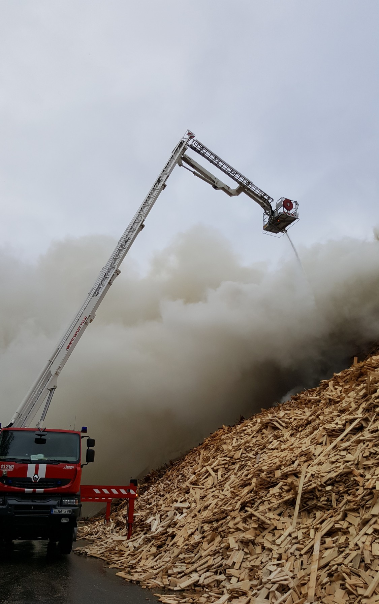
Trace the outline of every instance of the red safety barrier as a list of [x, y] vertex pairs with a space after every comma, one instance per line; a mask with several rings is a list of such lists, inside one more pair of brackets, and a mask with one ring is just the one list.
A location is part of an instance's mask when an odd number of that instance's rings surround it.
[[95, 485], [82, 485], [80, 492], [81, 502], [106, 502], [106, 522], [109, 522], [111, 509], [111, 504], [113, 499], [128, 499], [128, 505], [127, 520], [128, 530], [127, 535], [128, 539], [132, 536], [132, 532], [134, 512], [134, 501], [138, 496], [136, 492], [136, 485], [132, 483], [126, 486], [111, 486], [107, 485], [103, 486]]

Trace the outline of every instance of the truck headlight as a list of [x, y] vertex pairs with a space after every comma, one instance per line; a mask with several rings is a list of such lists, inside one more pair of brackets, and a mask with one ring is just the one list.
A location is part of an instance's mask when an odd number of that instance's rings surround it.
[[70, 499], [63, 499], [62, 501], [62, 505], [78, 505], [79, 501], [77, 498], [72, 498]]

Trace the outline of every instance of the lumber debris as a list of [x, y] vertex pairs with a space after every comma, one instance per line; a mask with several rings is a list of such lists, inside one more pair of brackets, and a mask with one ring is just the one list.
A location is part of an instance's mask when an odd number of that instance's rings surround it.
[[321, 532], [318, 532], [316, 535], [312, 562], [310, 578], [308, 588], [308, 602], [314, 602], [316, 585], [317, 573], [318, 569], [319, 559], [321, 540]]
[[79, 535], [90, 543], [76, 552], [101, 558], [118, 570], [119, 576], [158, 591], [160, 600], [168, 604], [191, 602], [222, 604], [297, 604], [311, 602], [330, 604], [368, 604], [379, 600], [379, 354], [360, 362], [324, 381], [317, 387], [293, 396], [290, 401], [262, 412], [232, 427], [224, 426], [155, 480], [138, 498], [133, 539], [125, 540], [126, 507], [121, 504], [113, 514], [109, 526], [99, 520], [86, 524]]

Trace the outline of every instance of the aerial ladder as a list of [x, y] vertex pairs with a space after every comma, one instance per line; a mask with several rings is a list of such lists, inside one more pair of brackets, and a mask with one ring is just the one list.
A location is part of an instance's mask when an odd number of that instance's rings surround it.
[[[282, 198], [274, 205], [274, 200], [251, 181], [219, 157], [196, 139], [192, 132], [187, 131], [172, 152], [169, 159], [117, 244], [107, 263], [101, 270], [84, 303], [81, 307], [39, 376], [16, 411], [8, 427], [21, 428], [28, 427], [42, 408], [40, 418], [36, 424], [38, 428], [43, 425], [57, 385], [57, 379], [87, 327], [95, 318], [96, 312], [115, 279], [120, 273], [120, 265], [140, 232], [144, 228], [146, 219], [157, 199], [166, 186], [168, 178], [177, 165], [185, 168], [217, 190], [223, 191], [230, 196], [237, 196], [243, 193], [260, 205], [263, 210], [263, 228], [266, 233], [283, 234], [298, 218], [298, 202], [287, 198]], [[188, 155], [189, 149], [199, 155], [238, 184], [236, 188], [232, 188], [219, 179]]]

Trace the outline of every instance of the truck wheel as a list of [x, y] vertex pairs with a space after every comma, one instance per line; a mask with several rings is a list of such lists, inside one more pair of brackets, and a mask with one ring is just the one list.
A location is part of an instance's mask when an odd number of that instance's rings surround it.
[[62, 534], [59, 540], [58, 544], [60, 553], [66, 555], [71, 553], [74, 539], [74, 529], [70, 527], [66, 532]]

